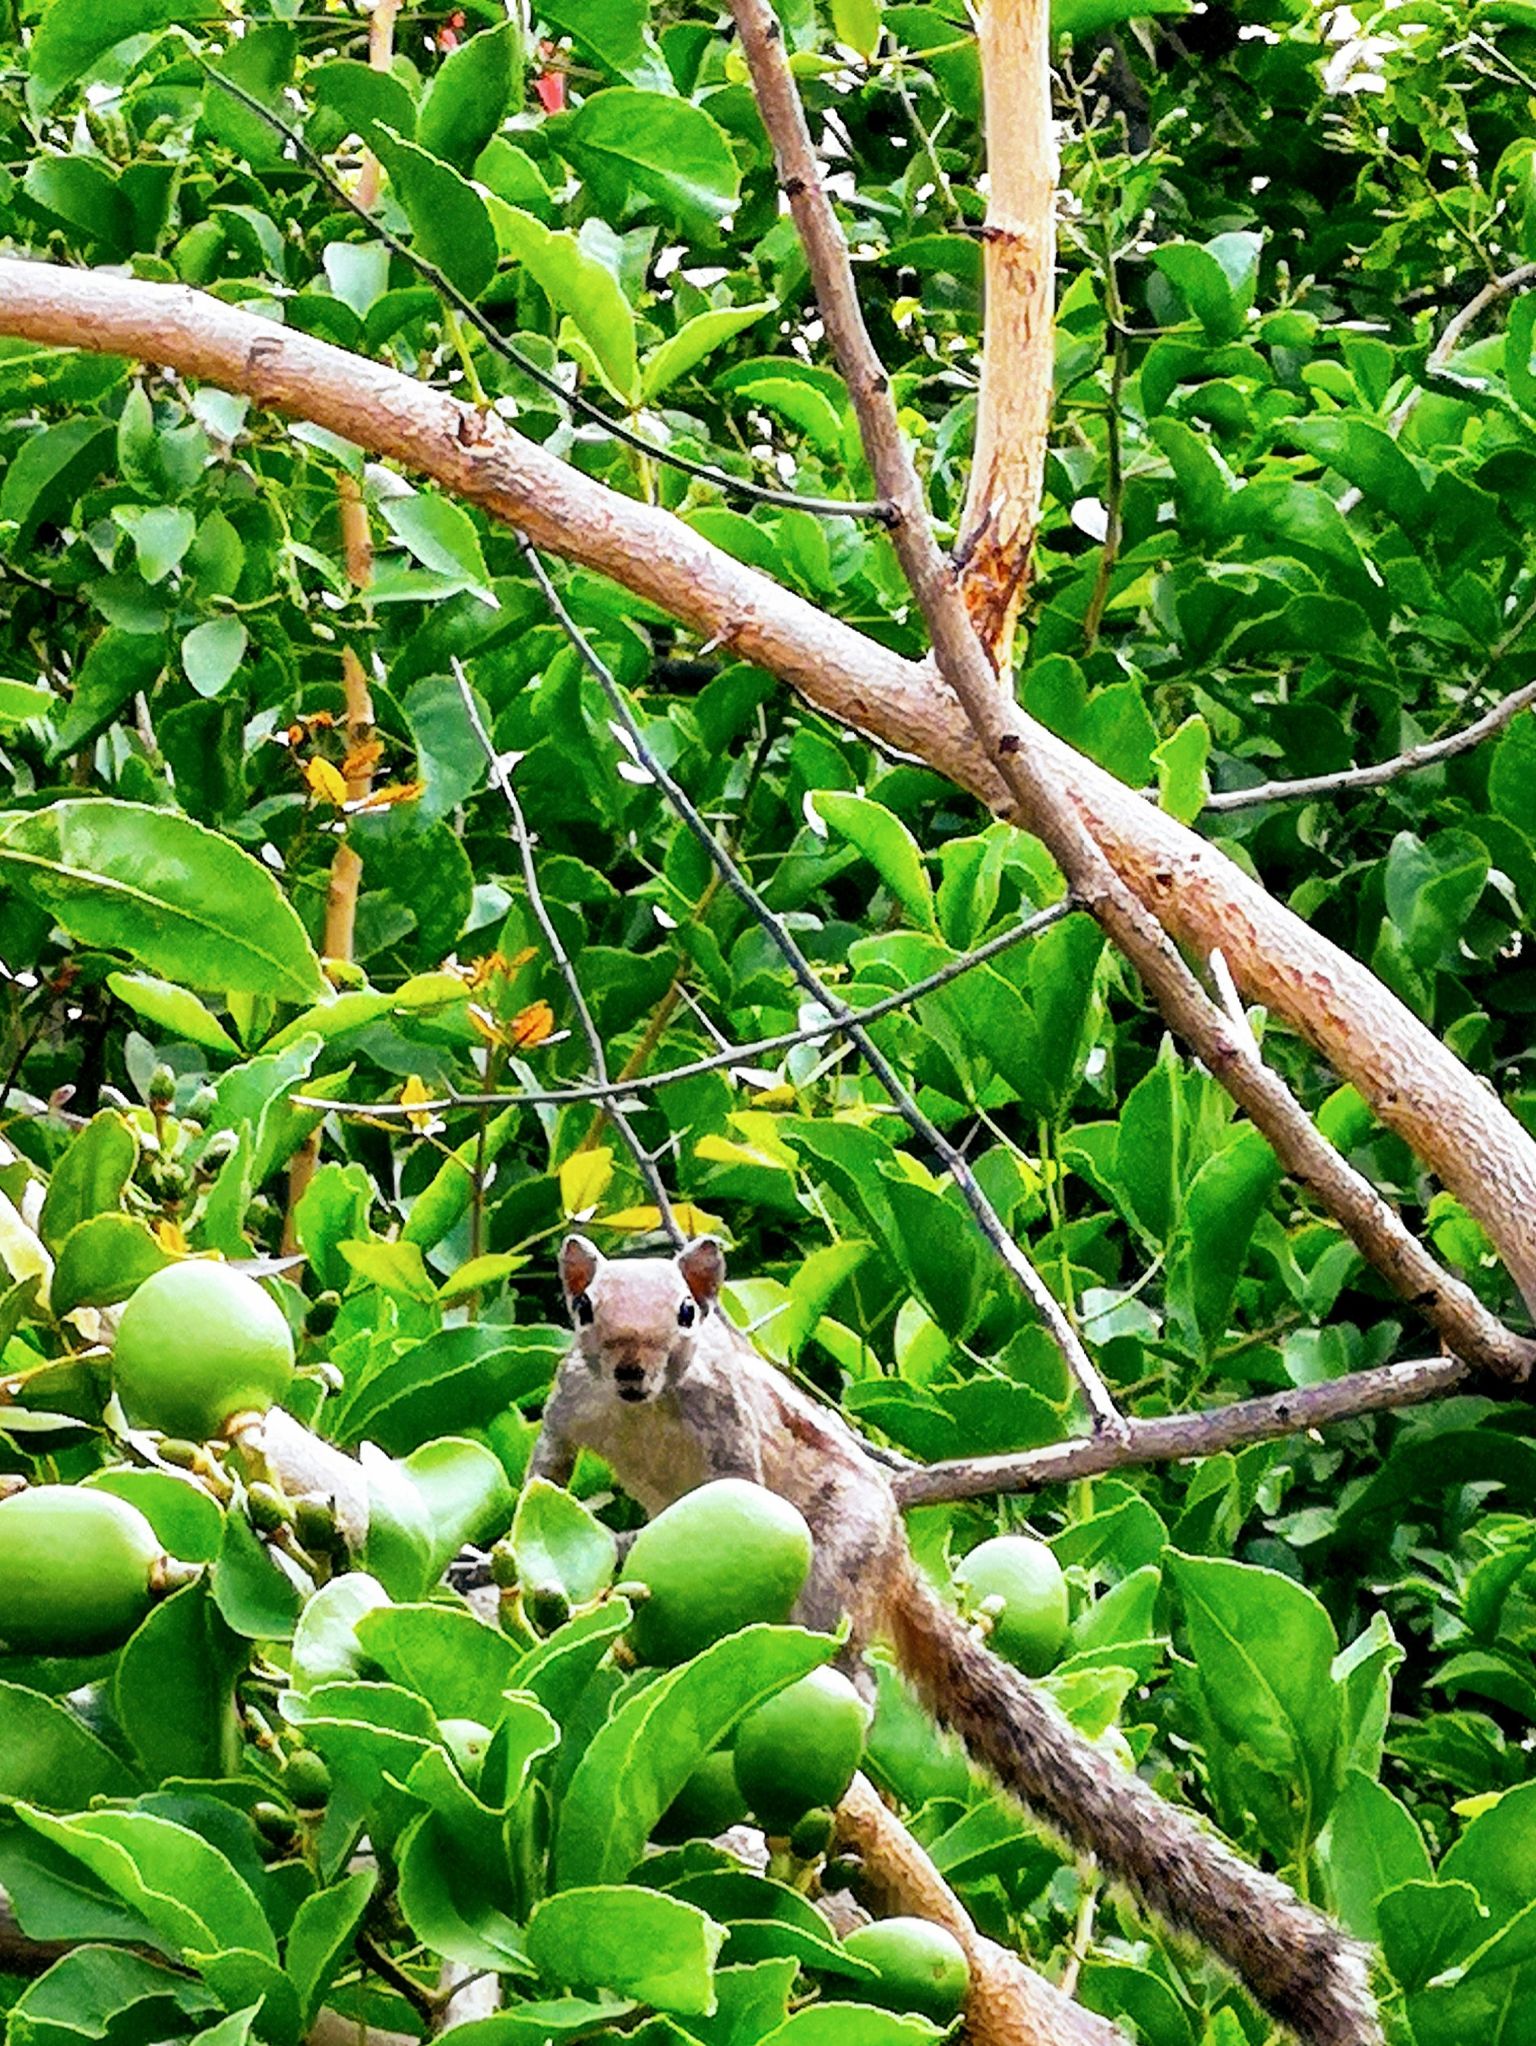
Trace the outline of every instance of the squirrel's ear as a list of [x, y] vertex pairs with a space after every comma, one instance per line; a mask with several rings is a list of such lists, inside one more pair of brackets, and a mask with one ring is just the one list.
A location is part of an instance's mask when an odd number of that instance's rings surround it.
[[710, 1236], [692, 1241], [678, 1256], [677, 1263], [683, 1278], [695, 1300], [707, 1308], [715, 1303], [725, 1275], [725, 1259], [719, 1242]]
[[591, 1241], [580, 1235], [573, 1234], [565, 1239], [559, 1252], [559, 1270], [562, 1286], [568, 1301], [588, 1291], [604, 1259]]

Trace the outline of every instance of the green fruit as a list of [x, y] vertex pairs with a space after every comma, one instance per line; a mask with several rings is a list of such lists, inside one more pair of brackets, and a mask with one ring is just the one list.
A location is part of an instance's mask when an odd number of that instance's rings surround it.
[[835, 1815], [828, 1807], [816, 1807], [804, 1814], [793, 1826], [789, 1835], [790, 1852], [797, 1859], [804, 1862], [813, 1862], [825, 1856], [832, 1844], [835, 1833]]
[[492, 1737], [490, 1729], [480, 1722], [465, 1718], [450, 1718], [439, 1721], [439, 1727], [443, 1741], [466, 1784], [472, 1787], [478, 1782]]
[[283, 1772], [283, 1788], [299, 1811], [312, 1811], [324, 1806], [330, 1794], [331, 1778], [328, 1767], [320, 1755], [311, 1749], [299, 1749], [289, 1756]]
[[748, 1809], [736, 1782], [732, 1754], [725, 1748], [706, 1755], [653, 1829], [653, 1838], [663, 1845], [678, 1844], [695, 1839], [711, 1839], [745, 1820]]
[[721, 1479], [686, 1494], [640, 1531], [627, 1560], [623, 1576], [646, 1586], [650, 1594], [637, 1611], [631, 1635], [635, 1653], [642, 1662], [672, 1664], [688, 1659], [724, 1636], [753, 1623], [786, 1621], [810, 1571], [814, 1544], [804, 1519], [791, 1504], [764, 1488], [744, 1480]]
[[974, 1614], [984, 1601], [1000, 1598], [1002, 1606], [993, 1619], [989, 1642], [997, 1653], [1030, 1676], [1042, 1675], [1055, 1666], [1067, 1639], [1069, 1619], [1068, 1587], [1051, 1549], [1037, 1540], [1022, 1536], [1001, 1536], [980, 1544], [955, 1567], [967, 1612]]
[[133, 1633], [150, 1609], [164, 1553], [151, 1524], [137, 1508], [103, 1490], [38, 1485], [0, 1501], [0, 1638], [14, 1652], [69, 1657], [116, 1648]]
[[738, 1732], [735, 1751], [736, 1780], [753, 1813], [767, 1834], [787, 1835], [809, 1811], [836, 1805], [846, 1792], [862, 1759], [868, 1722], [867, 1710], [851, 1682], [838, 1671], [822, 1668], [793, 1683], [750, 1713]]
[[843, 1943], [846, 1951], [874, 1965], [880, 1971], [876, 1980], [861, 1979], [856, 1988], [859, 1999], [896, 2011], [922, 2014], [940, 2024], [949, 2024], [960, 2012], [969, 1988], [969, 1965], [964, 1950], [947, 1930], [923, 1918], [897, 1917], [876, 1922], [851, 1934]]
[[112, 1361], [114, 1384], [129, 1424], [199, 1441], [220, 1437], [238, 1414], [263, 1414], [287, 1392], [294, 1370], [294, 1345], [280, 1308], [254, 1280], [216, 1261], [191, 1259], [164, 1268], [138, 1285], [123, 1309]]

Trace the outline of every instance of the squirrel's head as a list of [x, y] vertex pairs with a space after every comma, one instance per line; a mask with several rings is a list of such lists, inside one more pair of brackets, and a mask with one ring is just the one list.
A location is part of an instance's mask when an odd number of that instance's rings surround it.
[[573, 1234], [562, 1244], [559, 1260], [561, 1280], [578, 1347], [590, 1369], [611, 1382], [621, 1400], [638, 1405], [676, 1384], [691, 1364], [699, 1331], [709, 1314], [718, 1310], [718, 1295], [724, 1275], [724, 1254], [714, 1238], [695, 1239], [675, 1258], [606, 1259], [586, 1238]]

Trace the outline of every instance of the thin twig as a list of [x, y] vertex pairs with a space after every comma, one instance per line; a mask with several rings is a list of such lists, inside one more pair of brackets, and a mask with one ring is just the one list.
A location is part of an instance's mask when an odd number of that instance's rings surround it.
[[[822, 318], [848, 389], [875, 484], [896, 512], [891, 542], [929, 630], [937, 668], [1007, 793], [1012, 817], [1042, 840], [1077, 896], [1136, 970], [1167, 1020], [1250, 1117], [1291, 1173], [1310, 1187], [1397, 1292], [1422, 1312], [1445, 1343], [1507, 1381], [1524, 1382], [1536, 1366], [1536, 1345], [1514, 1334], [1432, 1256], [1376, 1188], [1335, 1151], [1282, 1079], [1243, 1043], [1177, 951], [1162, 924], [1111, 865], [1043, 754], [1024, 746], [1011, 696], [1005, 695], [977, 632], [952, 566], [938, 547], [921, 484], [883, 366], [863, 318], [845, 237], [827, 193], [779, 22], [769, 0], [730, 0], [764, 126], [808, 264]], [[1049, 349], [1051, 326], [1046, 321], [1038, 345]]]
[[1437, 739], [1421, 743], [1385, 761], [1350, 767], [1333, 773], [1266, 782], [1259, 785], [1214, 793], [1206, 799], [1205, 811], [1233, 812], [1270, 802], [1329, 797], [1356, 790], [1384, 786], [1406, 774], [1417, 772], [1472, 750], [1511, 723], [1522, 710], [1536, 704], [1536, 680], [1509, 693], [1481, 717], [1461, 729]]
[[509, 812], [518, 846], [529, 903], [550, 952], [564, 980], [588, 1048], [589, 1055], [608, 1117], [625, 1143], [658, 1208], [663, 1228], [680, 1249], [688, 1241], [678, 1224], [654, 1159], [635, 1133], [609, 1079], [602, 1039], [588, 1006], [578, 976], [543, 899], [533, 855], [533, 843], [521, 805], [503, 761], [481, 719], [462, 665], [456, 657], [452, 664], [468, 719], [487, 759], [492, 780], [502, 794]]
[[494, 352], [517, 367], [537, 385], [635, 451], [732, 494], [772, 506], [805, 511], [815, 516], [866, 518], [889, 524], [891, 510], [881, 501], [842, 500], [811, 497], [738, 478], [713, 465], [680, 455], [623, 424], [578, 390], [572, 389], [513, 346], [473, 300], [460, 291], [441, 269], [392, 232], [333, 176], [321, 156], [269, 107], [200, 56], [195, 59], [224, 90], [282, 137], [337, 201], [362, 220], [387, 248], [407, 263], [474, 327]]
[[1441, 1357], [1399, 1363], [1350, 1374], [1340, 1379], [1253, 1398], [1200, 1412], [1129, 1419], [1118, 1441], [1081, 1436], [1018, 1454], [941, 1462], [899, 1474], [893, 1482], [903, 1508], [1027, 1491], [1124, 1467], [1197, 1458], [1375, 1412], [1393, 1410], [1439, 1398], [1467, 1384], [1472, 1373], [1460, 1358]]
[[567, 609], [531, 542], [523, 539], [523, 551], [550, 608], [602, 690], [640, 760], [714, 864], [723, 881], [779, 951], [802, 988], [837, 1018], [899, 1113], [913, 1131], [940, 1158], [962, 1194], [986, 1240], [1039, 1315], [1084, 1397], [1095, 1432], [1115, 1433], [1123, 1424], [1114, 1403], [1067, 1315], [997, 1214], [961, 1153], [928, 1118], [854, 1013], [825, 986], [785, 925], [762, 898], [682, 788], [651, 749], [618, 682]]
[[[647, 1093], [729, 1067], [743, 1066], [772, 1053], [791, 1050], [839, 1034], [846, 1027], [843, 1015], [829, 1015], [827, 1019], [741, 1045], [724, 1045], [720, 1051], [651, 1075], [636, 1075], [616, 1081], [613, 1089], [592, 1083], [557, 1089], [451, 1093], [417, 1103], [373, 1103], [326, 1100], [297, 1093], [289, 1097], [295, 1106], [388, 1118], [468, 1108], [499, 1108], [517, 1105], [556, 1106], [606, 1100], [616, 1088], [624, 1097]], [[1077, 906], [1069, 897], [1034, 914], [951, 961], [928, 976], [863, 1007], [845, 1011], [847, 1021], [865, 1025], [912, 1004], [1061, 920]]]
[[[1386, 430], [1394, 439], [1398, 437], [1426, 393], [1428, 382], [1443, 372], [1464, 333], [1491, 305], [1536, 279], [1536, 261], [1489, 280], [1448, 322], [1426, 360], [1425, 383], [1417, 385], [1402, 399], [1389, 418]], [[1346, 514], [1360, 504], [1363, 492], [1352, 485], [1337, 501], [1339, 511]]]

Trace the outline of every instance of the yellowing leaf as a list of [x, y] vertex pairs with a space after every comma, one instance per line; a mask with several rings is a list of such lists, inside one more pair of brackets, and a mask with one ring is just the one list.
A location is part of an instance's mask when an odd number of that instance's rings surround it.
[[515, 1048], [529, 1048], [545, 1041], [553, 1033], [555, 1022], [553, 1011], [547, 1002], [539, 1000], [519, 1011], [507, 1029], [507, 1040]]
[[499, 1281], [530, 1262], [526, 1255], [512, 1252], [485, 1255], [469, 1260], [458, 1268], [438, 1289], [438, 1299], [444, 1305], [449, 1305]]
[[718, 1134], [710, 1133], [700, 1138], [694, 1147], [694, 1156], [701, 1161], [746, 1166], [761, 1169], [786, 1170], [785, 1160], [754, 1144], [740, 1143]]
[[390, 808], [418, 800], [425, 787], [425, 783], [420, 781], [389, 784], [371, 792], [348, 805], [349, 809], [355, 811], [372, 811]]
[[348, 794], [346, 783], [340, 771], [329, 761], [317, 756], [308, 760], [304, 767], [305, 780], [312, 796], [340, 807], [346, 803]]
[[614, 1170], [612, 1150], [606, 1147], [587, 1151], [579, 1151], [565, 1161], [558, 1170], [563, 1208], [568, 1217], [578, 1218], [592, 1214], [612, 1179]]
[[[407, 1079], [401, 1091], [400, 1102], [408, 1108], [433, 1099], [432, 1094], [420, 1076], [412, 1074]], [[407, 1119], [411, 1127], [419, 1133], [425, 1134], [443, 1127], [441, 1119], [428, 1110], [408, 1114]]]
[[[652, 1204], [615, 1211], [595, 1219], [600, 1227], [634, 1233], [655, 1230], [661, 1226], [660, 1210]], [[689, 1236], [725, 1234], [722, 1220], [686, 1201], [672, 1203], [673, 1216], [679, 1227]]]
[[180, 1225], [172, 1219], [163, 1218], [153, 1225], [152, 1233], [160, 1249], [170, 1255], [189, 1255], [190, 1245]]
[[673, 1216], [680, 1227], [691, 1237], [724, 1234], [724, 1225], [721, 1219], [686, 1201], [673, 1202]]
[[596, 1219], [598, 1226], [636, 1233], [658, 1229], [661, 1225], [660, 1209], [654, 1206], [638, 1206], [613, 1212]]

